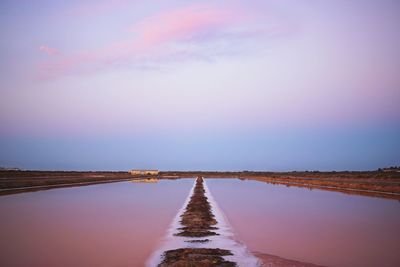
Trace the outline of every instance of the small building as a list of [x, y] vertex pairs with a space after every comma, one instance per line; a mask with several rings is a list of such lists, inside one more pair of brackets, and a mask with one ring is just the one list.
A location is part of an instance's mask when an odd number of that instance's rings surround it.
[[158, 175], [159, 173], [159, 171], [157, 170], [132, 170], [128, 172], [130, 173], [130, 174], [135, 176], [146, 175]]

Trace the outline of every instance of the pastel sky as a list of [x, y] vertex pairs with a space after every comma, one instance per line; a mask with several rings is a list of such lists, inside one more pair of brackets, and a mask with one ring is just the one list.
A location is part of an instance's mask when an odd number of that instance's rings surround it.
[[172, 0], [168, 1], [106, 0], [91, 1], [19, 0], [1, 0], [0, 5], [0, 166], [30, 169], [123, 170], [134, 168], [154, 168], [165, 170], [369, 170], [392, 165], [400, 165], [400, 2], [395, 0], [222, 0], [204, 1]]

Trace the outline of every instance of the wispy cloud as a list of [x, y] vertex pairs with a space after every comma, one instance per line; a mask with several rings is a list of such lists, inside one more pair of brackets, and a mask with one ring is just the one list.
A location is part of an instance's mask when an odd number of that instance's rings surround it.
[[236, 10], [225, 9], [208, 6], [193, 5], [193, 6], [169, 10], [147, 18], [138, 23], [133, 25], [129, 30], [139, 34], [139, 42], [141, 45], [150, 46], [172, 41], [185, 40], [187, 41], [205, 37], [212, 32], [219, 31], [223, 28], [234, 22], [241, 22], [244, 15]]
[[[193, 4], [188, 6], [171, 9], [146, 17], [126, 29], [131, 33], [131, 37], [107, 45], [103, 47], [89, 51], [80, 51], [44, 62], [40, 66], [40, 77], [45, 78], [53, 78], [64, 74], [83, 73], [89, 73], [110, 68], [117, 66], [142, 67], [148, 68], [149, 65], [159, 64], [163, 62], [178, 61], [202, 58], [208, 59], [223, 54], [228, 54], [242, 46], [237, 43], [254, 38], [259, 38], [267, 33], [270, 34], [277, 30], [276, 21], [259, 23], [249, 13], [246, 9], [221, 7], [216, 5], [203, 5]], [[42, 49], [49, 52], [53, 51], [45, 48]]]

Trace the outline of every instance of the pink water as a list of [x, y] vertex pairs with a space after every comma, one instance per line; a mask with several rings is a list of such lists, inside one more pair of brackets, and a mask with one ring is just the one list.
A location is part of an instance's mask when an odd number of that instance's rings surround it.
[[[173, 181], [163, 181], [153, 184], [123, 182], [119, 183], [67, 188], [4, 196], [0, 196], [0, 266], [144, 266], [154, 252], [162, 246], [166, 233], [191, 190], [194, 180], [189, 178]], [[236, 179], [206, 179], [208, 188], [219, 208], [226, 218], [233, 236], [246, 246], [250, 251], [279, 256], [283, 258], [330, 266], [400, 266], [400, 201], [350, 195], [334, 192], [273, 185], [255, 181], [243, 181]]]
[[160, 241], [174, 216], [184, 201], [193, 183], [192, 178], [176, 181], [162, 181], [152, 184], [143, 184], [126, 182], [59, 189], [5, 196], [0, 196], [0, 266], [144, 266], [147, 259], [158, 246]]
[[350, 195], [328, 191], [314, 190], [270, 184], [254, 181], [243, 181], [236, 179], [207, 179], [208, 186], [216, 201], [229, 220], [237, 236], [251, 251], [275, 255], [285, 258], [311, 263], [332, 266], [400, 266], [400, 202], [396, 200], [389, 200], [370, 197]]

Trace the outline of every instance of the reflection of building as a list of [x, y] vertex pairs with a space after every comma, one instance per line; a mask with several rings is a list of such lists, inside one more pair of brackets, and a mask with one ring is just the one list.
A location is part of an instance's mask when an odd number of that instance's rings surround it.
[[385, 172], [400, 172], [400, 167], [394, 166], [395, 167], [383, 168], [382, 171]]
[[136, 183], [157, 183], [158, 181], [158, 179], [156, 178], [147, 178], [143, 179], [132, 179], [131, 182]]
[[158, 175], [159, 171], [157, 170], [131, 170], [130, 173], [132, 175]]

